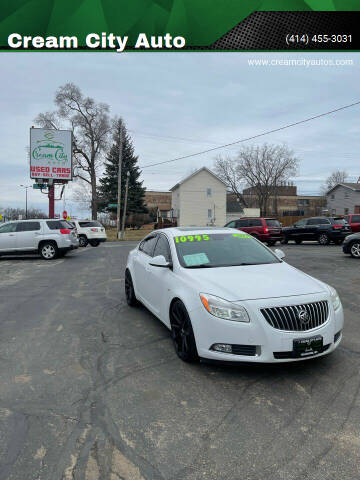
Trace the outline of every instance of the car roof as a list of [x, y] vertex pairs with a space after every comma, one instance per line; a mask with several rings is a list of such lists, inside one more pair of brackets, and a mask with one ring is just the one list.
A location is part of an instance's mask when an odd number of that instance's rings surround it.
[[152, 234], [159, 233], [164, 233], [172, 237], [184, 235], [194, 234], [211, 233], [228, 233], [234, 229], [226, 227], [210, 227], [204, 226], [206, 227], [171, 227], [169, 228], [156, 230], [152, 232]]

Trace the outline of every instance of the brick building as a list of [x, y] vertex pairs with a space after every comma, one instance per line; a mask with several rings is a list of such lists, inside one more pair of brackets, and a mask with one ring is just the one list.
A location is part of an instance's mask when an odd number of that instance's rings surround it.
[[[321, 215], [326, 205], [326, 198], [322, 196], [302, 195], [297, 195], [297, 187], [293, 185], [284, 185], [276, 188], [275, 194], [270, 197], [267, 210], [267, 215], [272, 216], [303, 216], [308, 217]], [[243, 197], [248, 208], [254, 208], [259, 207], [255, 189], [251, 187], [243, 190]]]
[[154, 191], [146, 190], [145, 193], [145, 202], [146, 206], [149, 211], [149, 213], [157, 217], [171, 218], [171, 205], [172, 193], [167, 191]]

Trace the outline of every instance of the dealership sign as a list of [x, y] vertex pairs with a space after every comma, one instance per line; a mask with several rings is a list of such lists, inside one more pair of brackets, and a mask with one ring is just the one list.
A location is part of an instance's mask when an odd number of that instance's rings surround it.
[[68, 180], [72, 180], [72, 131], [50, 129], [32, 128], [30, 130], [30, 178], [39, 179]]

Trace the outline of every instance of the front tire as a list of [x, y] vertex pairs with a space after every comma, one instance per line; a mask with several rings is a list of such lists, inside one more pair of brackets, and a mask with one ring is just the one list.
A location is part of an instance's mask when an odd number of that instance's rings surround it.
[[44, 242], [40, 247], [39, 252], [41, 257], [45, 260], [52, 260], [56, 258], [58, 253], [57, 245], [52, 242]]
[[276, 241], [268, 241], [267, 244], [269, 247], [274, 246], [276, 243]]
[[86, 236], [85, 235], [81, 235], [79, 238], [79, 246], [82, 247], [86, 247], [88, 244], [88, 240]]
[[334, 240], [334, 244], [337, 245], [341, 245], [342, 244], [344, 240], [342, 239], [337, 239], [339, 240]]
[[319, 235], [318, 239], [318, 243], [321, 245], [328, 245], [330, 243], [330, 239], [328, 235], [325, 233], [323, 233]]
[[299, 245], [302, 243], [302, 240], [298, 239], [296, 239], [295, 242], [298, 246]]
[[356, 240], [358, 241], [351, 242], [353, 243], [350, 245], [350, 253], [353, 258], [360, 259], [360, 241]]
[[288, 244], [288, 238], [284, 236], [281, 241], [281, 244]]
[[176, 353], [181, 360], [189, 363], [198, 361], [199, 359], [197, 351], [195, 339], [191, 321], [185, 306], [180, 300], [175, 300], [171, 307], [170, 313], [171, 335]]
[[132, 278], [130, 273], [129, 270], [126, 270], [125, 275], [125, 293], [127, 304], [132, 307], [137, 305], [138, 301], [137, 301], [133, 284]]

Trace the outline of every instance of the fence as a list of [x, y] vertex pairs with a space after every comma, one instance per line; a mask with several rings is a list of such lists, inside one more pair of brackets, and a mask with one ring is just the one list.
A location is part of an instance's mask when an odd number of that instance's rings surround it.
[[294, 224], [296, 222], [307, 217], [302, 216], [280, 216], [276, 218], [280, 221], [279, 222], [284, 226], [290, 226]]

